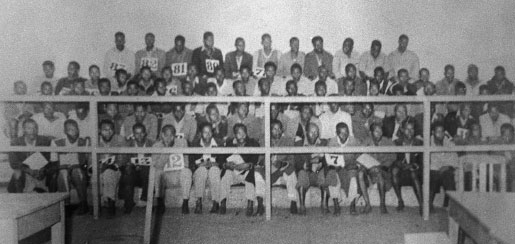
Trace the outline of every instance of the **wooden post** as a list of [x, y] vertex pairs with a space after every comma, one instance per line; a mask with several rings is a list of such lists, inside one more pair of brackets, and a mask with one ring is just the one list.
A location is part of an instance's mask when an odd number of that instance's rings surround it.
[[506, 193], [506, 187], [507, 183], [506, 178], [506, 162], [500, 164], [500, 176], [499, 191], [504, 193], [505, 191]]
[[269, 97], [266, 97], [264, 102], [265, 114], [264, 116], [265, 120], [265, 131], [264, 129], [265, 137], [265, 146], [266, 150], [265, 157], [265, 215], [267, 221], [271, 220], [271, 204], [272, 198], [271, 191], [271, 163], [270, 158], [271, 160], [270, 149], [271, 146], [270, 141], [270, 129], [271, 131], [270, 124], [270, 101]]
[[92, 177], [91, 181], [92, 189], [92, 195], [93, 213], [94, 219], [99, 219], [99, 181], [98, 160], [98, 156], [96, 152], [98, 141], [98, 130], [97, 132], [98, 124], [98, 108], [96, 100], [89, 101], [91, 119], [90, 123], [93, 123], [89, 127], [93, 129], [91, 136], [92, 160]]
[[423, 158], [423, 185], [422, 189], [423, 195], [423, 220], [429, 220], [429, 208], [430, 186], [429, 188], [430, 180], [430, 146], [431, 148], [430, 141], [430, 130], [431, 116], [430, 109], [431, 103], [428, 99], [424, 99], [423, 103], [424, 107], [424, 115], [423, 132], [424, 147]]
[[150, 244], [152, 231], [152, 215], [153, 201], [154, 195], [155, 175], [155, 171], [154, 162], [151, 163], [153, 164], [147, 167], [150, 167], [149, 178], [148, 190], [147, 195], [147, 200], [145, 216], [144, 236], [144, 244]]

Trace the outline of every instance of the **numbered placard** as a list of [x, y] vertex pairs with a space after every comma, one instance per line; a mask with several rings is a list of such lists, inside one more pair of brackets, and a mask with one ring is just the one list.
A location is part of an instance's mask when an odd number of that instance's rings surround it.
[[128, 70], [126, 69], [127, 65], [126, 64], [120, 63], [112, 62], [110, 66], [110, 69], [114, 71], [121, 69]]
[[135, 165], [144, 166], [150, 166], [152, 163], [152, 158], [150, 157], [132, 157], [131, 159], [131, 163]]
[[205, 162], [216, 162], [216, 159], [214, 158], [209, 154], [205, 154], [202, 156], [203, 157], [198, 159], [195, 161], [195, 165], [196, 163], [197, 165]]
[[215, 68], [219, 66], [220, 65], [219, 60], [213, 59], [206, 59], [205, 64], [206, 64], [206, 68], [207, 72], [212, 73], [214, 72]]
[[468, 129], [462, 128], [457, 128], [457, 132], [456, 135], [464, 139], [465, 138], [466, 138], [469, 132]]
[[185, 138], [185, 134], [183, 133], [176, 133], [176, 138], [183, 139]]
[[178, 86], [174, 85], [171, 85], [167, 87], [169, 91], [169, 94], [174, 95], [178, 95]]
[[151, 71], [155, 72], [158, 71], [158, 59], [154, 57], [144, 57], [143, 59], [142, 57], [140, 64], [140, 68], [145, 66], [150, 67]]
[[344, 167], [345, 165], [345, 163], [344, 156], [340, 154], [325, 154], [325, 158], [328, 166], [340, 167]]
[[187, 72], [188, 66], [186, 62], [182, 62], [184, 63], [175, 63], [171, 64], [172, 76], [183, 76], [187, 75]]
[[181, 154], [171, 154], [169, 158], [169, 161], [165, 164], [164, 169], [165, 173], [167, 171], [173, 171], [180, 170], [184, 168], [185, 168], [184, 156]]
[[357, 162], [358, 162], [366, 168], [369, 169], [376, 166], [379, 166], [380, 164], [375, 158], [368, 154], [362, 154], [357, 158]]
[[254, 76], [259, 77], [257, 78], [263, 77], [265, 73], [265, 69], [264, 68], [256, 67], [253, 72]]
[[99, 160], [99, 164], [111, 165], [114, 164], [115, 160], [115, 156], [109, 156], [111, 157], [107, 157], [103, 159]]

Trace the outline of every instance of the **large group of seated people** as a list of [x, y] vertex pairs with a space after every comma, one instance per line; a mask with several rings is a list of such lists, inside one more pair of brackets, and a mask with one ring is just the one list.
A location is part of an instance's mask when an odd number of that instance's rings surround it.
[[[324, 49], [322, 36], [312, 38], [313, 50], [306, 54], [299, 50], [299, 38], [290, 38], [290, 50], [283, 54], [272, 47], [272, 37], [265, 33], [261, 40], [262, 48], [252, 55], [245, 51], [245, 39], [235, 39], [236, 50], [223, 55], [214, 45], [214, 34], [209, 32], [204, 33], [202, 46], [192, 51], [185, 46], [185, 38], [179, 35], [175, 39], [175, 46], [167, 52], [154, 46], [155, 36], [151, 33], [145, 34], [146, 47], [134, 53], [125, 47], [125, 35], [119, 31], [115, 36], [115, 47], [106, 53], [102, 73], [98, 65], [89, 65], [89, 79], [80, 77], [80, 64], [74, 61], [68, 63], [68, 75], [57, 80], [53, 61], [42, 62], [43, 74], [29, 83], [17, 80], [14, 84], [14, 95], [52, 96], [141, 96], [142, 103], [98, 102], [98, 121], [91, 121], [89, 103], [51, 102], [16, 102], [7, 104], [4, 115], [8, 122], [5, 131], [13, 146], [91, 147], [91, 134], [98, 132], [98, 147], [150, 147], [154, 148], [187, 147], [209, 148], [216, 147], [259, 147], [265, 145], [265, 133], [270, 133], [270, 147], [423, 146], [423, 109], [421, 104], [399, 103], [309, 103], [270, 104], [270, 132], [264, 130], [265, 109], [262, 104], [244, 102], [208, 103], [200, 101], [195, 103], [145, 103], [144, 96], [355, 96], [512, 95], [515, 91], [502, 66], [497, 66], [491, 79], [486, 82], [480, 80], [478, 66], [469, 64], [464, 82], [456, 79], [454, 65], [445, 65], [441, 81], [431, 82], [429, 69], [419, 67], [419, 60], [415, 52], [407, 49], [409, 38], [405, 35], [400, 35], [397, 48], [387, 56], [381, 50], [381, 41], [373, 40], [370, 50], [360, 55], [353, 50], [354, 40], [348, 37], [334, 56]], [[160, 211], [164, 211], [166, 188], [179, 185], [183, 199], [182, 214], [189, 214], [189, 197], [195, 198], [194, 213], [201, 214], [207, 185], [210, 189], [211, 213], [225, 214], [232, 184], [243, 184], [247, 201], [246, 216], [263, 215], [265, 209], [263, 201], [265, 193], [264, 156], [255, 154], [219, 154], [204, 154], [200, 148], [198, 154], [99, 154], [100, 190], [102, 202], [109, 217], [116, 216], [115, 200], [123, 198], [125, 214], [146, 201], [150, 161], [156, 170], [155, 193]], [[349, 213], [354, 214], [371, 212], [368, 188], [376, 183], [380, 198], [380, 212], [386, 214], [385, 195], [392, 187], [398, 199], [397, 211], [405, 208], [400, 186], [412, 186], [418, 202], [422, 203], [422, 153], [371, 153], [321, 154], [317, 153], [272, 155], [271, 183], [285, 185], [291, 214], [306, 214], [306, 193], [311, 186], [321, 190], [321, 211], [330, 214], [328, 199], [332, 199], [334, 216], [341, 213], [340, 204], [343, 198], [350, 199]], [[431, 104], [431, 144], [437, 146], [502, 144], [514, 144], [514, 126], [515, 107], [513, 102], [485, 102], [444, 102]], [[76, 190], [79, 201], [78, 215], [88, 213], [87, 190], [90, 176], [91, 155], [86, 153], [57, 153], [11, 152], [8, 158], [14, 172], [7, 189], [14, 193]], [[446, 190], [456, 190], [456, 171], [460, 158], [468, 153], [443, 152], [431, 154], [430, 183], [430, 204], [442, 187]], [[508, 161], [508, 191], [514, 190], [515, 164], [512, 151], [482, 154]], [[135, 203], [135, 189], [142, 186], [141, 200]], [[366, 203], [358, 211], [355, 203], [359, 197]], [[258, 207], [254, 213], [254, 200]]]

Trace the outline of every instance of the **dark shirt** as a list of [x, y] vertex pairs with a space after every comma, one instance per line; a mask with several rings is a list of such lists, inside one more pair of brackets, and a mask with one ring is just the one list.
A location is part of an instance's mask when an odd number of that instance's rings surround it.
[[[199, 73], [201, 75], [206, 75], [209, 77], [214, 77], [215, 73], [214, 71], [216, 67], [224, 67], [223, 58], [222, 52], [217, 48], [213, 47], [213, 52], [209, 55], [204, 47], [198, 47], [193, 51], [192, 58], [192, 63], [198, 67]], [[218, 61], [218, 65], [210, 65], [209, 60], [213, 60], [214, 62]]]

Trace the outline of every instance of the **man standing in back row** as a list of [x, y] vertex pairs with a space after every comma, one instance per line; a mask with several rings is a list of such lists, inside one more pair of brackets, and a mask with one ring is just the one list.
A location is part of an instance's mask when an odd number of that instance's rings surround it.
[[104, 61], [103, 74], [111, 80], [111, 87], [116, 87], [116, 81], [115, 74], [116, 70], [122, 69], [128, 72], [129, 79], [133, 73], [132, 73], [135, 69], [135, 56], [134, 52], [130, 50], [125, 48], [125, 34], [122, 32], [117, 32], [115, 35], [115, 43], [116, 47], [111, 49], [106, 53]]
[[155, 35], [152, 33], [147, 33], [145, 36], [145, 40], [146, 48], [140, 50], [136, 52], [135, 57], [136, 62], [135, 65], [135, 69], [134, 74], [139, 73], [140, 68], [146, 66], [150, 67], [151, 71], [154, 76], [160, 77], [161, 71], [165, 64], [165, 51], [154, 46], [155, 40]]
[[215, 67], [223, 67], [224, 63], [223, 62], [223, 57], [222, 53], [219, 48], [214, 47], [214, 34], [208, 31], [204, 33], [203, 38], [203, 46], [197, 48], [193, 51], [192, 58], [192, 63], [198, 67], [199, 74], [205, 81], [209, 77], [215, 77]]
[[[419, 59], [417, 55], [412, 51], [407, 49], [408, 44], [409, 40], [408, 36], [404, 34], [399, 36], [398, 44], [398, 48], [389, 54], [387, 59], [388, 65], [387, 65], [390, 69], [389, 71], [390, 77], [394, 77], [400, 69], [406, 69], [410, 75], [418, 74], [420, 68], [419, 63]], [[413, 79], [417, 81], [418, 77], [411, 77]]]
[[170, 67], [172, 71], [172, 76], [179, 78], [186, 78], [187, 73], [188, 69], [188, 65], [192, 62], [192, 50], [188, 49], [185, 45], [185, 39], [183, 35], [179, 35], [175, 37], [174, 44], [176, 45], [166, 53], [165, 67]]
[[320, 36], [316, 36], [312, 38], [313, 49], [314, 48], [312, 52], [308, 53], [305, 57], [304, 70], [305, 75], [312, 80], [316, 78], [318, 74], [318, 68], [323, 65], [326, 67], [330, 77], [334, 77], [332, 68], [333, 62], [333, 57], [331, 54], [324, 50], [323, 45], [323, 38]]

